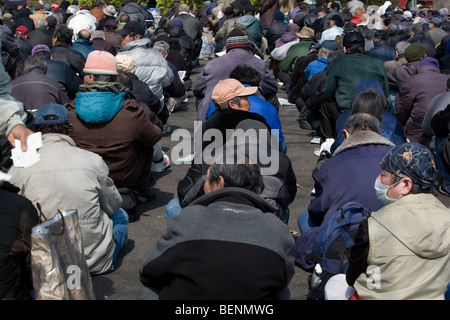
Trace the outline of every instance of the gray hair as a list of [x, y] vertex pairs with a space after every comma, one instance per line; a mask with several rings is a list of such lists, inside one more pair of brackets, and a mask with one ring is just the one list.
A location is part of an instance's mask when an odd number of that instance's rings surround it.
[[26, 74], [35, 69], [39, 69], [43, 71], [44, 75], [47, 71], [47, 64], [44, 59], [43, 57], [35, 55], [31, 55], [25, 60], [24, 65], [23, 73]]
[[36, 28], [41, 28], [43, 29], [48, 27], [48, 23], [47, 20], [43, 19], [39, 19], [36, 24]]
[[103, 30], [94, 30], [92, 33], [90, 38], [91, 40], [96, 39], [103, 39], [104, 41], [105, 37], [105, 34]]
[[259, 194], [264, 189], [264, 185], [261, 174], [260, 167], [256, 164], [251, 164], [247, 156], [246, 157], [245, 164], [229, 164], [224, 161], [224, 163], [220, 164], [213, 163], [209, 168], [209, 184], [218, 183], [220, 175], [224, 180], [224, 187], [237, 187], [246, 189]]
[[238, 106], [240, 106], [240, 102], [241, 98], [239, 97], [234, 97], [234, 98], [220, 104], [216, 103], [215, 104], [217, 110], [221, 110], [230, 109], [229, 102], [231, 101], [235, 102]]
[[349, 117], [344, 127], [351, 135], [358, 131], [371, 131], [381, 135], [381, 124], [379, 120], [375, 116], [365, 113], [355, 113]]
[[397, 51], [399, 55], [402, 54], [404, 54], [406, 49], [411, 43], [410, 43], [406, 41], [399, 41], [395, 46], [395, 50]]

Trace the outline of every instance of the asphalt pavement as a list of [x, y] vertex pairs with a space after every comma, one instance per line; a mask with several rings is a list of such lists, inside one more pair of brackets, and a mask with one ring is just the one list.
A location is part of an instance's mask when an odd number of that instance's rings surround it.
[[[178, 159], [171, 159], [172, 165], [160, 174], [156, 174], [157, 181], [154, 187], [157, 192], [157, 197], [150, 202], [139, 206], [138, 210], [140, 214], [139, 220], [130, 224], [128, 240], [120, 254], [114, 271], [108, 274], [96, 276], [92, 278], [97, 300], [142, 300], [142, 285], [139, 279], [139, 269], [142, 258], [145, 252], [166, 229], [165, 206], [170, 200], [177, 197], [176, 190], [178, 181], [183, 178], [189, 168], [188, 164], [173, 164]], [[313, 150], [319, 145], [310, 143], [314, 135], [312, 131], [300, 129], [298, 123], [298, 111], [294, 105], [282, 105], [279, 110], [283, 133], [288, 146], [287, 153], [292, 162], [298, 185], [296, 198], [290, 206], [290, 212], [289, 227], [294, 233], [299, 231], [296, 221], [299, 213], [306, 209], [311, 197], [310, 193], [313, 187], [313, 182], [311, 174], [317, 160]], [[171, 155], [172, 148], [180, 141], [171, 134], [177, 129], [186, 129], [190, 132], [193, 140], [194, 122], [196, 118], [195, 98], [190, 90], [188, 103], [183, 104], [181, 108], [171, 114], [168, 121], [172, 131], [164, 136], [160, 142], [166, 154]], [[296, 272], [289, 286], [291, 294], [291, 300], [305, 300], [307, 292], [307, 278], [309, 274], [296, 266]], [[281, 86], [278, 97], [286, 100], [286, 94]], [[202, 68], [196, 68], [191, 77], [194, 81]], [[201, 65], [206, 65], [207, 61], [202, 60]]]

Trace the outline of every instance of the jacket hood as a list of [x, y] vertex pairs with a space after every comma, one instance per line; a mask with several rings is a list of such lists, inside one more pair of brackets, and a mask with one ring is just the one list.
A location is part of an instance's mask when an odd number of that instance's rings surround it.
[[186, 33], [184, 29], [177, 26], [170, 28], [170, 36], [171, 38], [175, 38], [180, 37], [186, 35]]
[[387, 211], [383, 211], [382, 217], [378, 217], [375, 212], [374, 218], [404, 245], [418, 256], [427, 259], [436, 259], [450, 254], [450, 225], [449, 210], [431, 194], [410, 194], [399, 199], [386, 207]]
[[286, 32], [282, 34], [280, 38], [283, 43], [287, 43], [292, 41], [299, 40], [299, 38], [297, 34], [293, 32]]
[[258, 21], [258, 19], [252, 15], [246, 15], [239, 17], [236, 21], [236, 23], [241, 23], [247, 26], [249, 26], [257, 21]]
[[61, 142], [66, 143], [67, 143], [72, 146], [76, 147], [74, 140], [70, 137], [64, 134], [56, 133], [47, 133], [42, 135], [42, 138], [43, 146]]
[[259, 209], [263, 212], [268, 213], [272, 213], [278, 210], [261, 197], [253, 192], [246, 189], [233, 187], [226, 187], [209, 193], [204, 195], [192, 202], [189, 206], [197, 205], [206, 206], [214, 202], [225, 201], [242, 204], [246, 204]]
[[131, 3], [126, 4], [122, 9], [123, 14], [124, 13], [131, 14], [135, 14], [142, 13], [143, 15], [144, 11], [136, 4], [131, 2]]
[[146, 49], [148, 48], [152, 48], [152, 43], [150, 39], [146, 38], [143, 38], [138, 40], [132, 41], [127, 44], [120, 49], [119, 52], [128, 51], [132, 50], [136, 48], [142, 48]]
[[[89, 123], [102, 123], [107, 122], [114, 118], [116, 114], [120, 111], [124, 103], [126, 91], [119, 91], [122, 85], [113, 83], [92, 82], [90, 83], [80, 85], [80, 91], [76, 94], [75, 105], [75, 111], [82, 120]], [[106, 91], [106, 88], [110, 88], [115, 86], [116, 90]]]

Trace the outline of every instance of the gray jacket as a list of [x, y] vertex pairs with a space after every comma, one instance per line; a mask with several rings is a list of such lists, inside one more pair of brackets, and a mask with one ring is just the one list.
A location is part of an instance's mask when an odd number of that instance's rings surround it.
[[35, 205], [40, 202], [43, 213], [48, 220], [54, 217], [58, 209], [62, 211], [73, 209], [78, 210], [85, 254], [89, 269], [91, 274], [99, 274], [109, 271], [112, 261], [115, 244], [113, 240], [112, 221], [108, 216], [113, 214], [121, 207], [122, 199], [112, 180], [108, 176], [109, 170], [102, 158], [94, 153], [77, 148], [71, 137], [61, 134], [43, 134], [43, 146], [38, 150], [40, 161], [28, 168], [11, 167], [8, 173], [12, 175], [10, 182], [20, 188], [20, 194], [26, 197]]
[[117, 55], [124, 54], [132, 56], [136, 65], [135, 74], [139, 79], [147, 84], [151, 90], [160, 100], [162, 105], [164, 105], [164, 101], [163, 88], [171, 84], [174, 76], [172, 71], [164, 57], [159, 53], [152, 49], [152, 44], [151, 40], [147, 38], [136, 40], [127, 44], [120, 49]]

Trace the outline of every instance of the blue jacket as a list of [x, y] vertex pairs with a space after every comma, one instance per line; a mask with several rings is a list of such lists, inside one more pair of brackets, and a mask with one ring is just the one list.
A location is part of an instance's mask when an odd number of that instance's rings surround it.
[[373, 48], [367, 51], [366, 50], [366, 55], [376, 58], [382, 61], [383, 62], [387, 61], [396, 60], [396, 58], [395, 49], [391, 46], [385, 41], [380, 41], [375, 43]]
[[308, 81], [317, 73], [323, 70], [327, 67], [327, 58], [325, 57], [320, 57], [320, 58], [309, 63], [305, 70], [306, 71], [304, 71]]
[[[381, 131], [381, 135], [389, 140], [396, 145], [406, 142], [406, 138], [404, 132], [404, 128], [396, 118], [396, 117], [389, 112], [390, 111], [385, 111], [381, 123], [382, 128]], [[334, 142], [331, 147], [330, 152], [333, 154], [337, 147], [339, 147], [345, 139], [345, 135], [342, 131], [344, 127], [346, 122], [351, 114], [351, 110], [347, 110], [340, 115], [336, 121], [336, 137]]]
[[[280, 146], [284, 141], [284, 137], [281, 128], [281, 122], [278, 113], [276, 109], [272, 104], [260, 97], [256, 96], [249, 96], [248, 99], [250, 103], [250, 112], [256, 113], [263, 116], [269, 126], [273, 129], [278, 129], [279, 135], [278, 134]], [[213, 101], [210, 101], [209, 108], [206, 115], [206, 120], [209, 119], [216, 109]]]
[[71, 48], [72, 49], [81, 53], [82, 54], [86, 60], [89, 54], [89, 53], [95, 50], [97, 50], [96, 48], [92, 47], [92, 42], [88, 40], [84, 39], [77, 39], [72, 43]]
[[390, 141], [373, 132], [365, 131], [352, 134], [335, 152], [334, 155], [324, 161], [322, 165], [313, 174], [316, 198], [311, 201], [308, 207], [309, 216], [314, 225], [318, 226], [304, 233], [297, 239], [296, 248], [296, 263], [307, 271], [314, 266], [313, 261], [305, 259], [305, 255], [312, 253], [314, 238], [322, 224], [330, 218], [337, 210], [341, 202], [354, 200], [371, 210], [375, 211], [382, 207], [382, 203], [378, 200], [374, 187], [375, 180], [381, 171], [380, 162], [393, 145]]

